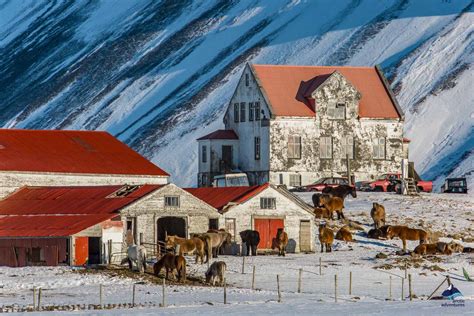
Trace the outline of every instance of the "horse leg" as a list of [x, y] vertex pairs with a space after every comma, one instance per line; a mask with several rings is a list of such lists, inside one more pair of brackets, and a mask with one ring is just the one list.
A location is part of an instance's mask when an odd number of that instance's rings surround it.
[[324, 251], [324, 245], [325, 244], [321, 243], [321, 251], [319, 252], [323, 253]]
[[129, 258], [127, 258], [127, 259], [129, 266], [129, 270], [132, 271], [133, 267], [132, 260]]

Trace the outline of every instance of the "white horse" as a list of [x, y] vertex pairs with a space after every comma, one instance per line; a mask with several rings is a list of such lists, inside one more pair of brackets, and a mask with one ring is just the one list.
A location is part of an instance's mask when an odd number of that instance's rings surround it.
[[129, 265], [129, 269], [133, 271], [133, 265], [132, 263], [134, 262], [141, 274], [142, 273], [146, 270], [146, 256], [147, 258], [146, 248], [142, 245], [137, 245], [133, 244], [128, 246], [127, 253], [127, 258]]

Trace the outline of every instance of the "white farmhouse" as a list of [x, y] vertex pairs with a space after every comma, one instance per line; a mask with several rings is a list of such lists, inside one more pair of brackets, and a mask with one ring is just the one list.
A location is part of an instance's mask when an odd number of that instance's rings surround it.
[[401, 162], [408, 154], [403, 135], [404, 116], [379, 67], [336, 67], [257, 65], [248, 64], [244, 70], [226, 111], [224, 118], [225, 129], [214, 132], [198, 139], [199, 155], [198, 186], [209, 186], [215, 175], [240, 170], [248, 175], [250, 184], [261, 184], [267, 182], [292, 186], [311, 183], [321, 177], [334, 176], [346, 176], [348, 160], [352, 174], [357, 181], [372, 179], [382, 173], [401, 172]]

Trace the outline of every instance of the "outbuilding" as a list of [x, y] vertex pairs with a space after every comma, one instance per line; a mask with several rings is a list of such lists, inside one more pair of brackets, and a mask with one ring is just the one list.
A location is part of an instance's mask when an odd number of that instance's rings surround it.
[[158, 185], [126, 186], [114, 186], [22, 187], [0, 201], [0, 265], [16, 267], [35, 265], [44, 265], [53, 266], [62, 264], [67, 265], [99, 264], [105, 262], [108, 256], [104, 241], [109, 240], [118, 240], [118, 249], [111, 249], [120, 253], [121, 240], [123, 227], [119, 215], [119, 210], [131, 203], [150, 193], [159, 187]]
[[314, 243], [315, 231], [313, 210], [310, 206], [284, 188], [267, 183], [262, 185], [246, 187], [200, 188], [190, 188], [185, 190], [217, 209], [222, 216], [220, 223], [220, 228], [224, 228], [231, 233], [237, 246], [232, 249], [234, 255], [242, 243], [239, 232], [250, 229], [258, 231], [260, 235], [260, 243], [258, 247], [259, 251], [269, 251], [272, 247], [272, 241], [276, 235], [278, 228], [284, 228], [289, 237], [288, 252], [314, 252]]

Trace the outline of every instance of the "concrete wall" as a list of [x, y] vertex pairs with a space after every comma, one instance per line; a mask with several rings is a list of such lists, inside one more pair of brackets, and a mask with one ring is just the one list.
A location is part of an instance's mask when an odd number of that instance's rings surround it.
[[128, 184], [132, 185], [145, 184], [168, 184], [168, 177], [162, 176], [119, 175], [87, 174], [72, 174], [50, 173], [20, 172], [0, 171], [0, 198], [2, 198], [19, 188], [26, 185], [33, 186], [82, 186], [105, 185], [121, 185]]
[[[235, 219], [236, 227], [236, 232], [235, 241], [239, 246], [242, 242], [238, 232], [249, 229], [254, 229], [254, 218], [276, 217], [284, 219], [285, 231], [287, 232], [289, 239], [296, 242], [294, 252], [299, 252], [300, 224], [300, 220], [309, 220], [312, 228], [311, 234], [311, 248], [314, 252], [315, 238], [317, 236], [314, 221], [314, 216], [302, 208], [292, 200], [286, 197], [272, 187], [269, 187], [246, 202], [242, 204], [231, 207], [227, 212], [223, 214], [223, 222], [227, 219]], [[260, 209], [260, 197], [272, 197], [276, 198], [276, 209]]]
[[[199, 233], [206, 232], [209, 227], [209, 219], [214, 218], [219, 219], [221, 216], [217, 210], [198, 199], [189, 193], [173, 184], [169, 184], [124, 208], [120, 212], [124, 228], [128, 217], [132, 217], [136, 218], [137, 224], [137, 239], [139, 239], [140, 233], [143, 233], [143, 243], [157, 243], [157, 221], [160, 217], [171, 216], [184, 218], [187, 226], [187, 236], [193, 233]], [[165, 207], [165, 196], [179, 196], [180, 203], [178, 207]], [[126, 228], [124, 231], [123, 240], [125, 241]], [[124, 242], [123, 250], [126, 246]]]

